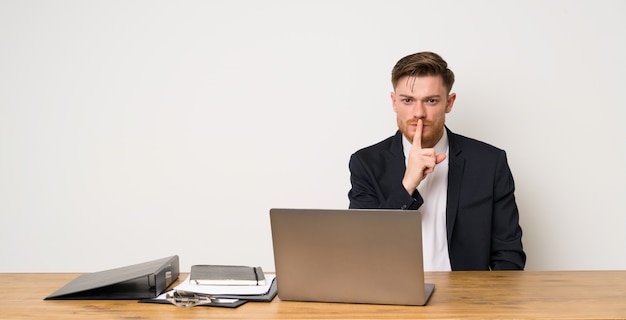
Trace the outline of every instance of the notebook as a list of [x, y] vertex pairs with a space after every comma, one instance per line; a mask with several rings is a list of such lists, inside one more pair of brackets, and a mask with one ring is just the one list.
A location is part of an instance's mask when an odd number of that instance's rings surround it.
[[281, 300], [404, 305], [425, 305], [434, 290], [434, 284], [424, 284], [422, 248], [421, 215], [414, 210], [296, 209], [274, 208], [270, 210], [270, 218], [278, 295]]
[[266, 284], [264, 273], [260, 266], [255, 267], [249, 266], [227, 265], [192, 265], [190, 273], [190, 282], [197, 285], [215, 285], [238, 286], [255, 286], [260, 285], [262, 286]]

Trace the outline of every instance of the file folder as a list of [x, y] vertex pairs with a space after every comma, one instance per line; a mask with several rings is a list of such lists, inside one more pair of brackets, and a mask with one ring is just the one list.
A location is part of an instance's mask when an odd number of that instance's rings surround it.
[[119, 268], [81, 275], [45, 298], [43, 300], [120, 300], [153, 298], [158, 296], [165, 291], [178, 277], [180, 273], [179, 266], [179, 257], [175, 255], [169, 257]]
[[[224, 289], [219, 293], [207, 293], [210, 292], [216, 292], [210, 289], [196, 290], [192, 289], [199, 286], [189, 284], [189, 278], [188, 278], [171, 290], [163, 294], [156, 298], [142, 299], [138, 302], [146, 303], [177, 304], [169, 299], [166, 295], [173, 295], [176, 291], [184, 293], [187, 296], [193, 296], [188, 298], [190, 302], [187, 306], [209, 306], [235, 308], [247, 302], [271, 302], [277, 294], [277, 285], [275, 280], [275, 276], [271, 275], [268, 277], [269, 287], [265, 285], [259, 287], [268, 288], [261, 293], [255, 294], [234, 293], [235, 291], [231, 294], [224, 293], [229, 289]], [[197, 303], [194, 303], [194, 297]]]

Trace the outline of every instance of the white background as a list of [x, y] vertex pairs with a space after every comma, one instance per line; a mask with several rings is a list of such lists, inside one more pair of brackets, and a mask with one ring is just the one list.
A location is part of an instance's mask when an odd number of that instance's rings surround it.
[[348, 159], [352, 152], [395, 134], [396, 124], [390, 101], [390, 71], [398, 58], [424, 49], [441, 53], [456, 74], [457, 102], [446, 123], [454, 132], [480, 139], [506, 150], [515, 179], [529, 270], [626, 269], [626, 158], [625, 149], [626, 1], [275, 1], [12, 1], [0, 1], [0, 272], [91, 272], [179, 254], [183, 272], [200, 263], [260, 265], [268, 271], [274, 270], [268, 212], [271, 207], [347, 208], [349, 184]]

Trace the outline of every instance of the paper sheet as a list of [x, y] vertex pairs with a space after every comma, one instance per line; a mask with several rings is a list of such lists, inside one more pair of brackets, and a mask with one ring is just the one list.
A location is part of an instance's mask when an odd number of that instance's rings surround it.
[[274, 281], [275, 275], [271, 274], [271, 275], [266, 274], [266, 285], [254, 285], [232, 286], [217, 286], [201, 285], [191, 284], [189, 280], [189, 276], [180, 284], [175, 287], [174, 290], [179, 290], [192, 292], [213, 295], [262, 295], [267, 293], [270, 289], [271, 285]]

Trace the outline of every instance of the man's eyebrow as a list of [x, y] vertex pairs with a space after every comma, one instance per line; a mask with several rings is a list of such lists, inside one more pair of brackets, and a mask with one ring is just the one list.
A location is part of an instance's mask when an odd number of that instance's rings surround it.
[[[435, 98], [441, 98], [442, 96], [438, 94], [434, 94], [436, 95], [432, 95], [423, 97], [423, 100], [427, 100]], [[404, 94], [398, 94], [398, 96], [402, 98], [406, 98], [417, 99], [416, 97], [410, 95]]]

